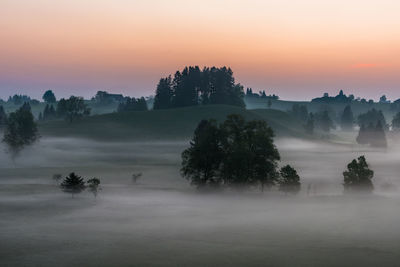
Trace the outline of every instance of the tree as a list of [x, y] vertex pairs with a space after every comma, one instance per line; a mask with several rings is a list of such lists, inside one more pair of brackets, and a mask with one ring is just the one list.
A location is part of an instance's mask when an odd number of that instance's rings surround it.
[[132, 181], [135, 185], [136, 184], [138, 179], [141, 177], [142, 177], [142, 173], [133, 173], [132, 176]]
[[361, 124], [368, 125], [371, 123], [374, 125], [376, 125], [378, 121], [380, 121], [383, 127], [386, 129], [388, 128], [385, 117], [384, 116], [382, 111], [380, 109], [379, 111], [373, 108], [372, 109], [368, 111], [365, 113], [359, 115], [358, 118], [358, 122], [359, 126], [363, 125]]
[[[399, 112], [393, 117], [392, 122], [392, 129], [397, 132], [399, 132], [400, 130], [400, 112]], [[0, 116], [1, 118], [1, 114]]]
[[307, 122], [304, 126], [305, 130], [307, 134], [312, 135], [314, 134], [314, 117], [313, 113], [310, 113], [308, 117]]
[[60, 186], [62, 190], [63, 191], [67, 193], [71, 193], [72, 199], [74, 196], [74, 194], [76, 194], [80, 193], [86, 189], [85, 183], [83, 178], [82, 177], [77, 175], [73, 172], [67, 176], [61, 184]]
[[0, 106], [0, 127], [5, 126], [7, 123], [7, 115], [3, 107], [4, 106]]
[[300, 178], [295, 169], [289, 165], [286, 165], [280, 169], [280, 179], [278, 180], [279, 186], [279, 190], [285, 193], [290, 193], [295, 194], [299, 192], [301, 188]]
[[24, 147], [32, 144], [39, 139], [38, 129], [33, 116], [30, 110], [27, 106], [23, 106], [15, 112], [10, 113], [9, 117], [7, 121], [7, 125], [4, 134], [3, 141], [8, 147], [9, 152], [12, 154], [12, 158], [14, 159]]
[[153, 110], [154, 109], [164, 109], [171, 108], [172, 106], [172, 102], [173, 94], [171, 76], [166, 77], [168, 78], [164, 78], [160, 79], [158, 86], [157, 84], [156, 94], [154, 100]]
[[52, 90], [47, 90], [44, 94], [42, 98], [46, 103], [54, 103], [56, 102], [56, 98]]
[[280, 158], [279, 153], [273, 142], [274, 133], [265, 121], [245, 121], [243, 117], [239, 115], [229, 115], [223, 124], [218, 126], [214, 120], [203, 120], [197, 127], [189, 148], [182, 153], [182, 175], [199, 188], [220, 186], [225, 185], [240, 189], [250, 185], [255, 185], [260, 186], [262, 191], [267, 187], [274, 185], [278, 177], [277, 166], [277, 162]]
[[370, 142], [371, 146], [376, 147], [386, 148], [387, 147], [387, 143], [385, 131], [380, 121], [378, 121], [376, 126], [372, 133], [371, 132], [371, 137]]
[[355, 159], [347, 165], [347, 171], [343, 172], [344, 180], [344, 186], [345, 192], [352, 192], [356, 191], [373, 192], [373, 185], [372, 180], [374, 173], [369, 167], [366, 161], [365, 156], [359, 156], [358, 161]]
[[354, 119], [352, 110], [350, 105], [347, 105], [345, 108], [341, 117], [341, 126], [342, 130], [353, 130], [353, 125]]
[[326, 110], [321, 113], [317, 114], [317, 121], [319, 128], [325, 132], [327, 132], [329, 133], [331, 128], [334, 128], [334, 125], [332, 120], [331, 119], [327, 110]]
[[125, 100], [125, 102], [121, 102], [118, 107], [117, 111], [119, 112], [136, 111], [144, 111], [148, 110], [147, 103], [144, 97], [138, 98], [137, 99], [128, 97]]
[[66, 99], [62, 99], [58, 102], [57, 109], [57, 115], [61, 117], [63, 117], [71, 123], [75, 120], [81, 118], [81, 117], [90, 115], [90, 109], [85, 103], [83, 98], [81, 97], [71, 96], [69, 99], [65, 100]]
[[194, 133], [194, 136], [190, 143], [190, 147], [182, 153], [182, 165], [181, 172], [182, 176], [191, 181], [191, 184], [195, 185], [197, 188], [216, 187], [220, 185], [222, 181], [219, 176], [219, 170], [222, 158], [221, 135], [219, 128], [214, 120], [202, 120], [197, 127]]
[[97, 178], [93, 178], [91, 179], [90, 179], [86, 182], [88, 186], [87, 186], [89, 190], [94, 196], [96, 199], [98, 193], [101, 189], [100, 184], [100, 180]]

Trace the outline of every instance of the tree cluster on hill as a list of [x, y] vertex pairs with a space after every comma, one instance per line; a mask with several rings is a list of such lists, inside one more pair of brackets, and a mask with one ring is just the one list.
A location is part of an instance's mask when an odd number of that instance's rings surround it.
[[55, 95], [52, 90], [47, 90], [42, 97], [42, 98], [45, 102], [49, 104], [53, 104], [56, 103], [56, 99]]
[[368, 124], [369, 125], [365, 127], [363, 123], [360, 128], [359, 133], [356, 139], [357, 143], [362, 144], [368, 144], [374, 147], [387, 147], [387, 143], [385, 131], [382, 125], [380, 120], [379, 119], [375, 126], [372, 122]]
[[354, 118], [352, 110], [350, 105], [347, 105], [344, 110], [341, 117], [341, 129], [346, 131], [351, 130], [353, 130]]
[[144, 111], [148, 110], [147, 102], [146, 101], [144, 97], [138, 98], [134, 98], [126, 97], [124, 101], [120, 103], [117, 110], [118, 112], [137, 111]]
[[354, 95], [345, 96], [347, 95], [343, 93], [343, 90], [340, 90], [339, 94], [333, 97], [329, 96], [328, 92], [324, 94], [323, 97], [316, 98], [312, 99], [311, 103], [312, 102], [323, 103], [327, 104], [334, 103], [351, 103], [355, 99]]
[[91, 111], [89, 107], [85, 104], [84, 99], [81, 97], [72, 96], [68, 99], [61, 98], [59, 102], [58, 102], [56, 111], [57, 115], [57, 117], [61, 118], [65, 118], [67, 121], [72, 122], [77, 119], [79, 119], [83, 117], [84, 116], [89, 116]]
[[352, 162], [347, 165], [347, 171], [343, 172], [344, 180], [344, 186], [345, 192], [372, 192], [373, 188], [372, 179], [375, 173], [370, 169], [368, 164], [364, 156], [360, 156], [357, 161], [355, 158]]
[[252, 89], [253, 88], [247, 88], [246, 91], [246, 96], [249, 97], [261, 98], [266, 99], [275, 100], [279, 100], [279, 96], [278, 96], [274, 94], [267, 95], [265, 90], [259, 91], [259, 93], [254, 93]]
[[[213, 120], [204, 120], [200, 122], [194, 133], [194, 137], [190, 143], [190, 147], [182, 153], [182, 167], [181, 172], [184, 177], [191, 181], [191, 183], [199, 188], [215, 187], [219, 187], [223, 185], [235, 188], [240, 188], [251, 185], [256, 186], [260, 186], [261, 190], [265, 188], [280, 183], [289, 185], [298, 178], [289, 177], [294, 172], [289, 172], [287, 167], [282, 171], [286, 176], [281, 180], [277, 167], [277, 163], [280, 159], [279, 153], [273, 142], [274, 133], [272, 129], [267, 125], [265, 121], [245, 121], [244, 118], [238, 115], [229, 115], [224, 123], [219, 125]], [[292, 187], [293, 191], [297, 191], [297, 187]]]
[[8, 149], [11, 154], [13, 159], [16, 157], [23, 148], [34, 143], [39, 137], [37, 126], [35, 122], [34, 118], [31, 112], [30, 104], [25, 103], [24, 105], [20, 107], [17, 111], [10, 113], [8, 117], [6, 127], [4, 133], [3, 141], [8, 147]]
[[40, 112], [39, 116], [39, 120], [41, 121], [45, 121], [55, 119], [57, 118], [57, 113], [53, 105], [49, 104], [46, 104], [46, 105], [43, 112]]
[[224, 104], [245, 107], [243, 99], [244, 95], [243, 88], [240, 84], [236, 84], [234, 79], [232, 69], [224, 67], [220, 68], [213, 67], [209, 68], [205, 67], [202, 71], [198, 66], [192, 67], [185, 67], [182, 72], [177, 71], [172, 79], [172, 77], [161, 78], [157, 87], [154, 102], [154, 109], [160, 109], [210, 104]]
[[379, 121], [384, 128], [384, 129], [388, 129], [388, 124], [387, 126], [386, 120], [382, 111], [380, 109], [379, 111], [374, 108], [373, 108], [365, 113], [359, 115], [358, 118], [358, 124], [361, 128], [362, 125], [366, 126], [372, 124], [372, 125], [376, 125], [378, 122]]
[[106, 91], [98, 91], [94, 97], [92, 99], [93, 102], [100, 105], [107, 105], [113, 103], [121, 103], [125, 101], [125, 99], [123, 95], [121, 94], [111, 94]]
[[16, 94], [14, 95], [9, 97], [8, 101], [9, 103], [13, 103], [15, 105], [20, 105], [24, 103], [28, 103], [32, 100], [31, 99], [29, 96], [25, 95], [20, 95]]

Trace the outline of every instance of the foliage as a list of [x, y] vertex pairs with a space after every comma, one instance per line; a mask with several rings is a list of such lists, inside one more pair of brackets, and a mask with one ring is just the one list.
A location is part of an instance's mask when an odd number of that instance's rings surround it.
[[8, 118], [3, 106], [0, 106], [0, 127], [5, 126], [7, 123]]
[[76, 194], [80, 193], [86, 189], [85, 183], [83, 178], [82, 177], [77, 175], [73, 172], [66, 177], [65, 178], [63, 182], [62, 182], [60, 186], [62, 190], [63, 191], [67, 193], [71, 193], [72, 197]]
[[344, 184], [345, 192], [354, 191], [361, 191], [372, 192], [373, 188], [372, 180], [374, 173], [369, 167], [366, 161], [365, 156], [359, 156], [358, 161], [355, 159], [347, 165], [347, 171], [343, 172], [344, 180]]
[[308, 110], [306, 106], [304, 105], [294, 104], [289, 112], [292, 116], [296, 118], [303, 123], [307, 121], [308, 117]]
[[132, 98], [129, 97], [125, 98], [125, 101], [120, 103], [117, 110], [118, 112], [137, 111], [144, 111], [148, 110], [147, 104], [145, 99], [144, 97], [138, 98]]
[[201, 104], [222, 104], [233, 105], [243, 107], [245, 106], [243, 99], [244, 95], [243, 88], [240, 84], [235, 84], [232, 70], [226, 67], [218, 68], [215, 67], [209, 68], [204, 67], [202, 71], [198, 66], [183, 68], [182, 72], [178, 71], [175, 74], [173, 80], [170, 76], [166, 78], [161, 79], [157, 87], [154, 105], [154, 109], [162, 109], [176, 107], [194, 106]]
[[56, 98], [52, 90], [47, 90], [44, 94], [42, 98], [46, 103], [51, 103], [51, 104], [56, 102]]
[[372, 123], [374, 125], [376, 125], [380, 120], [381, 125], [386, 129], [388, 128], [385, 117], [384, 116], [382, 110], [379, 110], [379, 111], [374, 108], [364, 113], [359, 115], [358, 118], [358, 123], [361, 128], [361, 125], [368, 125]]
[[310, 113], [307, 120], [306, 124], [304, 126], [305, 132], [310, 135], [313, 135], [314, 133], [314, 117], [313, 113]]
[[45, 120], [43, 121], [55, 119], [57, 116], [56, 110], [55, 110], [53, 105], [47, 104], [46, 105], [44, 109], [43, 113], [41, 113], [41, 116], [39, 120]]
[[182, 153], [182, 167], [181, 171], [182, 175], [191, 181], [191, 183], [199, 188], [207, 186], [215, 187], [220, 185], [222, 182], [219, 172], [223, 154], [221, 140], [221, 133], [215, 120], [202, 120], [197, 127], [194, 133], [194, 137], [190, 143], [190, 147]]
[[350, 105], [347, 105], [344, 110], [341, 117], [341, 129], [344, 130], [353, 130], [353, 125], [354, 119], [352, 110]]
[[62, 99], [58, 102], [57, 109], [56, 114], [57, 112], [57, 116], [64, 118], [71, 123], [75, 120], [78, 119], [83, 118], [81, 117], [90, 115], [90, 109], [85, 103], [83, 98], [81, 97], [72, 96], [68, 99]]
[[340, 90], [339, 94], [333, 97], [331, 97], [326, 93], [321, 97], [312, 99], [312, 101], [310, 102], [319, 103], [331, 104], [340, 103], [350, 103], [355, 100], [353, 95], [346, 96], [343, 92], [343, 90]]
[[246, 122], [242, 116], [238, 115], [229, 115], [224, 123], [218, 126], [214, 120], [201, 121], [196, 130], [189, 148], [182, 153], [182, 175], [188, 179], [199, 188], [207, 186], [218, 186], [223, 184], [238, 188], [249, 185], [260, 185], [262, 191], [265, 186], [270, 186], [276, 183], [278, 174], [276, 170], [277, 162], [280, 158], [279, 153], [273, 142], [273, 130], [267, 125], [265, 121], [257, 120]]
[[88, 190], [93, 194], [96, 199], [98, 194], [98, 193], [101, 189], [100, 184], [100, 180], [97, 178], [91, 178], [93, 179], [89, 179], [86, 183], [87, 183]]
[[285, 193], [290, 193], [295, 194], [299, 192], [301, 188], [300, 178], [295, 169], [289, 165], [286, 165], [280, 169], [280, 179], [278, 180], [279, 186], [279, 190]]
[[[400, 112], [396, 113], [392, 120], [392, 129], [397, 132], [399, 132], [400, 130]], [[0, 116], [1, 118], [1, 114]]]
[[13, 103], [15, 104], [13, 105], [20, 105], [26, 102], [27, 103], [29, 103], [31, 99], [29, 96], [25, 95], [19, 95], [15, 94], [15, 95], [9, 97], [8, 102]]
[[34, 120], [34, 118], [30, 110], [26, 104], [16, 111], [10, 114], [7, 121], [7, 125], [4, 133], [3, 142], [5, 142], [9, 150], [12, 154], [13, 158], [26, 146], [30, 145], [37, 141], [39, 137], [37, 126]]
[[321, 129], [322, 131], [327, 132], [329, 133], [331, 129], [334, 129], [335, 127], [333, 122], [329, 115], [329, 112], [326, 110], [315, 114], [315, 118], [317, 127]]
[[357, 143], [362, 144], [368, 144], [374, 147], [387, 147], [387, 143], [385, 131], [379, 119], [375, 127], [371, 122], [366, 128], [364, 125], [361, 125], [359, 132], [359, 133], [356, 139]]

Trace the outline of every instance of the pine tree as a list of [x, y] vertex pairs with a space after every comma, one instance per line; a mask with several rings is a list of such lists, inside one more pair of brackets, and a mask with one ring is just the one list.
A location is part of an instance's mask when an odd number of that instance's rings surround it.
[[353, 123], [354, 119], [352, 110], [350, 105], [347, 105], [344, 110], [341, 119], [341, 126], [342, 130], [353, 130]]
[[74, 173], [72, 173], [68, 176], [67, 176], [61, 184], [60, 186], [62, 190], [63, 191], [67, 193], [71, 193], [71, 194], [73, 198], [75, 193], [76, 194], [80, 193], [85, 190], [86, 186], [85, 185], [84, 179], [80, 176], [79, 176]]

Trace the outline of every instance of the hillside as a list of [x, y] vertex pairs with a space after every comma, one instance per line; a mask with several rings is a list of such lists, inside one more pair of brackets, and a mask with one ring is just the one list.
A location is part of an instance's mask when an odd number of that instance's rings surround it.
[[187, 139], [191, 137], [195, 128], [200, 120], [212, 118], [222, 122], [228, 114], [239, 114], [243, 116], [247, 119], [262, 119], [267, 121], [269, 125], [273, 128], [278, 136], [304, 136], [301, 125], [286, 112], [271, 109], [255, 110], [248, 110], [231, 106], [213, 105], [161, 110], [154, 110], [139, 112], [113, 113], [100, 115], [96, 115], [82, 119], [71, 124], [65, 121], [51, 121], [42, 123], [39, 125], [42, 136], [78, 137], [105, 140], [166, 140]]

